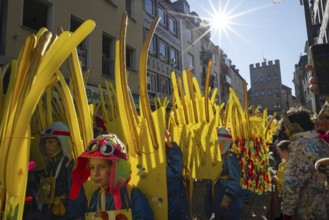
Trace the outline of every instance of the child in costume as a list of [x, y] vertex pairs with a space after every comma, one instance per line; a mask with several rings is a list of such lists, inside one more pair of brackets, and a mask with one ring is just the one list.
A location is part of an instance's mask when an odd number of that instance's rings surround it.
[[167, 130], [165, 136], [166, 151], [167, 161], [166, 173], [167, 177], [167, 182], [168, 204], [168, 219], [173, 220], [190, 220], [187, 198], [184, 192], [183, 179], [183, 156], [181, 150], [176, 142], [172, 142], [169, 140], [170, 134]]
[[[230, 149], [232, 145], [232, 137], [227, 129], [223, 127], [217, 128], [218, 139], [218, 143], [221, 147], [222, 163], [222, 171], [219, 177], [214, 186], [214, 198], [212, 198], [212, 194], [213, 190], [212, 181], [207, 181], [206, 192], [206, 203], [205, 205], [207, 218], [211, 218], [212, 211], [215, 215], [215, 219], [223, 219], [238, 220], [242, 219], [243, 205], [243, 192], [242, 188], [240, 184], [241, 174], [241, 168], [236, 155], [231, 152]], [[221, 142], [224, 141], [224, 144]]]
[[127, 187], [127, 185], [130, 179], [131, 171], [126, 147], [115, 134], [102, 134], [89, 142], [87, 149], [77, 159], [77, 163], [72, 173], [72, 178], [73, 184], [70, 193], [70, 198], [75, 199], [83, 184], [88, 180], [89, 176], [98, 188], [92, 195], [88, 204], [86, 215], [86, 219], [93, 219], [96, 217], [100, 217], [103, 219], [130, 219], [139, 220], [154, 219], [152, 210], [148, 204], [147, 200], [139, 189], [135, 187], [131, 189]]
[[71, 186], [71, 172], [74, 166], [74, 160], [72, 160], [71, 150], [69, 146], [70, 134], [67, 126], [61, 122], [55, 122], [46, 128], [42, 134], [39, 147], [41, 152], [46, 158], [46, 168], [40, 180], [38, 196], [38, 203], [42, 204], [41, 212], [44, 219], [74, 219], [83, 218], [84, 214], [84, 209], [86, 200], [83, 189], [79, 190], [77, 194], [78, 199], [74, 201], [69, 198], [69, 190]]

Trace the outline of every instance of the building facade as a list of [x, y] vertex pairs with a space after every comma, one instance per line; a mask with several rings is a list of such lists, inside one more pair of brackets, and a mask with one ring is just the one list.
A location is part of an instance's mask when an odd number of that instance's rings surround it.
[[171, 73], [174, 72], [179, 75], [181, 74], [182, 63], [181, 48], [180, 17], [173, 7], [171, 2], [167, 0], [156, 1], [152, 0], [143, 0], [143, 24], [144, 40], [145, 40], [151, 24], [155, 17], [159, 15], [160, 20], [149, 48], [148, 69], [148, 88], [151, 105], [153, 105], [154, 97], [167, 97], [171, 100], [172, 87], [171, 82]]
[[[221, 49], [210, 41], [210, 28], [208, 23], [200, 18], [196, 12], [191, 12], [187, 0], [178, 0], [174, 2], [167, 0], [111, 0], [103, 1], [73, 0], [69, 1], [57, 0], [0, 0], [0, 17], [1, 21], [0, 32], [0, 65], [4, 65], [12, 59], [17, 57], [27, 35], [37, 32], [40, 28], [45, 27], [54, 34], [58, 34], [59, 26], [65, 31], [74, 31], [87, 19], [95, 20], [96, 28], [77, 48], [83, 71], [90, 71], [87, 86], [87, 95], [90, 102], [99, 102], [98, 85], [104, 86], [104, 81], [108, 80], [113, 83], [115, 78], [115, 42], [119, 39], [121, 19], [124, 12], [128, 13], [128, 23], [126, 41], [126, 61], [128, 76], [128, 83], [136, 103], [138, 103], [139, 85], [139, 56], [151, 24], [157, 15], [161, 18], [149, 48], [147, 77], [150, 100], [152, 103], [155, 97], [168, 97], [171, 101], [171, 72], [175, 72], [179, 77], [184, 69], [190, 68], [194, 77], [198, 80], [200, 87], [204, 93], [205, 79], [209, 59], [213, 60], [211, 71], [210, 88], [218, 88], [216, 99], [218, 103], [228, 100], [222, 94], [223, 89], [221, 73], [224, 71], [221, 67]], [[68, 81], [70, 75], [68, 66], [65, 62], [60, 68]], [[238, 94], [242, 94], [236, 90], [243, 87], [238, 82], [235, 89]], [[233, 67], [232, 74], [238, 73]]]
[[[97, 92], [97, 84], [104, 85], [104, 81], [108, 80], [113, 83], [114, 77], [115, 41], [119, 38], [121, 19], [126, 10], [129, 18], [128, 23], [126, 42], [126, 58], [128, 77], [128, 83], [133, 94], [138, 94], [139, 76], [138, 72], [139, 66], [138, 56], [141, 51], [143, 39], [142, 28], [142, 5], [135, 0], [116, 1], [118, 0], [100, 1], [93, 2], [86, 0], [59, 1], [49, 0], [12, 0], [7, 2], [7, 8], [1, 8], [1, 13], [6, 12], [6, 17], [2, 18], [1, 39], [1, 54], [0, 61], [2, 65], [9, 60], [17, 57], [27, 35], [37, 32], [41, 27], [45, 27], [54, 34], [58, 34], [57, 27], [62, 27], [64, 31], [75, 31], [82, 23], [88, 19], [94, 20], [96, 24], [96, 28], [77, 48], [83, 70], [91, 70], [88, 80], [88, 86], [92, 92], [87, 94], [95, 97], [91, 94]], [[69, 79], [69, 71], [68, 66], [65, 62], [61, 68], [66, 79]]]
[[[181, 16], [180, 24], [182, 61], [182, 70], [190, 69], [193, 77], [195, 77], [199, 83], [202, 93], [204, 91], [206, 76], [208, 69], [208, 63], [210, 59], [212, 59], [212, 63], [210, 75], [210, 81], [209, 85], [212, 89], [219, 86], [219, 73], [220, 75], [219, 66], [219, 47], [213, 44], [210, 39], [210, 27], [208, 23], [200, 18], [196, 12], [190, 12], [190, 6], [186, 0], [179, 0], [173, 3], [173, 4], [177, 11]], [[216, 99], [219, 104], [221, 101], [220, 94], [218, 90], [217, 91]]]
[[274, 112], [278, 112], [279, 114], [289, 106], [289, 102], [291, 99], [291, 90], [287, 89], [288, 87], [282, 85], [281, 73], [279, 60], [275, 60], [274, 62], [272, 61], [257, 63], [255, 65], [251, 64], [249, 67], [250, 71], [250, 78], [251, 86], [248, 92], [249, 105], [260, 106], [261, 110], [267, 108], [269, 114], [273, 114]]
[[[300, 3], [304, 6], [306, 25], [307, 35], [307, 39], [305, 48], [305, 52], [308, 56], [308, 60], [310, 60], [310, 55], [309, 46], [314, 44], [318, 44], [329, 43], [329, 2], [326, 0], [317, 0], [311, 1], [305, 0], [301, 0]], [[305, 88], [306, 93], [305, 97], [306, 107], [313, 112], [319, 112], [322, 106], [325, 102], [325, 96], [316, 95], [312, 94], [308, 95], [309, 91], [308, 90], [308, 83], [303, 87], [307, 87]], [[294, 75], [294, 83], [300, 86], [300, 81], [296, 80], [296, 78]], [[297, 66], [296, 72], [301, 67]], [[305, 103], [299, 103], [303, 105]]]
[[315, 40], [315, 44], [328, 43], [329, 43], [329, 9], [329, 2], [326, 0], [313, 0], [315, 1], [310, 1], [312, 2], [311, 9], [311, 18], [312, 22], [313, 36]]
[[242, 105], [244, 104], [244, 81], [245, 81], [239, 73], [239, 69], [237, 69], [235, 65], [232, 64], [232, 62], [224, 52], [221, 49], [219, 53], [220, 59], [220, 88], [219, 88], [221, 96], [221, 100], [224, 102], [228, 101], [229, 95], [229, 88], [232, 88], [235, 92], [239, 99]]
[[295, 88], [296, 101], [299, 105], [304, 107], [308, 109], [313, 112], [316, 112], [315, 99], [314, 94], [309, 91], [308, 86], [308, 74], [305, 68], [308, 62], [308, 58], [307, 55], [304, 55], [300, 57], [298, 64], [295, 65], [295, 68], [293, 81]]

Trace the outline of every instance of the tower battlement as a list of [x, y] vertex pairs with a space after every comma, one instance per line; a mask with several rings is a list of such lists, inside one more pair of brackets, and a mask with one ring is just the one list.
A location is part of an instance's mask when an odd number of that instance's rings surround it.
[[273, 61], [263, 62], [262, 63], [250, 64], [249, 66], [250, 70], [252, 69], [256, 69], [261, 68], [275, 66], [280, 65], [280, 61], [277, 59], [276, 60], [275, 59], [273, 64]]

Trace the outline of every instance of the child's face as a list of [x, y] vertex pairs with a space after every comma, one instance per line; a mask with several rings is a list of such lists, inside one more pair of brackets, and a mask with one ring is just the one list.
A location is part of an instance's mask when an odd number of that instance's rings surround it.
[[277, 150], [279, 155], [281, 159], [287, 159], [288, 157], [288, 151], [284, 150], [281, 150], [279, 147]]
[[92, 180], [98, 188], [105, 188], [105, 189], [109, 187], [109, 183], [111, 170], [111, 166], [109, 160], [93, 158], [90, 158], [89, 163], [90, 172], [90, 176]]
[[48, 137], [50, 138], [45, 138], [44, 142], [44, 146], [46, 154], [49, 156], [51, 156], [57, 152], [61, 149], [61, 145], [58, 139], [54, 137]]

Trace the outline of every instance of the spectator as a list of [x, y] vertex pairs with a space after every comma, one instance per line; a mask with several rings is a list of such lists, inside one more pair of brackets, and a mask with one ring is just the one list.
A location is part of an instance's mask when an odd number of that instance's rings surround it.
[[325, 187], [326, 176], [316, 171], [314, 165], [318, 159], [329, 156], [329, 144], [319, 137], [314, 129], [314, 125], [311, 120], [309, 111], [302, 109], [291, 108], [287, 113], [283, 113], [283, 120], [287, 135], [292, 142], [289, 146], [289, 158], [286, 163], [286, 168], [284, 173], [282, 202], [281, 209], [285, 219], [291, 219], [292, 217], [295, 219], [329, 219], [329, 201], [327, 198], [327, 193]]
[[272, 153], [275, 163], [274, 167], [276, 171], [277, 169], [278, 171], [278, 167], [281, 162], [281, 158], [279, 153], [278, 152], [277, 144], [281, 141], [284, 140], [288, 140], [288, 137], [286, 133], [285, 132], [286, 128], [285, 130], [284, 124], [282, 120], [280, 120], [279, 124], [279, 128], [277, 129], [276, 136], [277, 137], [274, 143], [273, 144], [274, 148], [273, 149], [273, 155]]
[[279, 142], [276, 147], [277, 147], [277, 151], [280, 156], [280, 157], [282, 160], [283, 161], [279, 164], [277, 174], [271, 178], [274, 183], [276, 183], [278, 193], [281, 198], [283, 191], [283, 176], [286, 165], [286, 162], [288, 158], [289, 153], [289, 149], [288, 147], [291, 142], [288, 140], [283, 140]]
[[319, 113], [318, 118], [317, 116], [318, 130], [318, 135], [324, 139], [328, 144], [329, 142], [329, 103], [325, 103]]

